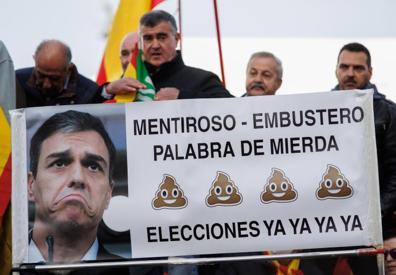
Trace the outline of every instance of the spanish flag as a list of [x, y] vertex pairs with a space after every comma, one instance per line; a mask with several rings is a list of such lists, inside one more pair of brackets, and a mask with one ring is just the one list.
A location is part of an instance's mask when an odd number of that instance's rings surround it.
[[11, 139], [10, 141], [11, 133], [9, 125], [1, 106], [0, 108], [0, 182], [0, 273], [1, 275], [9, 273], [11, 268], [11, 208], [10, 204], [11, 192]]
[[[118, 8], [113, 20], [112, 25], [110, 29], [107, 43], [97, 78], [97, 82], [99, 85], [119, 79], [122, 74], [122, 70], [120, 62], [120, 44], [123, 37], [130, 32], [137, 32], [139, 27], [139, 21], [142, 15], [149, 11], [164, 0], [120, 0]], [[135, 94], [133, 95], [123, 96], [122, 99], [116, 100], [118, 102], [134, 101], [136, 96]], [[127, 76], [132, 76], [127, 73]]]

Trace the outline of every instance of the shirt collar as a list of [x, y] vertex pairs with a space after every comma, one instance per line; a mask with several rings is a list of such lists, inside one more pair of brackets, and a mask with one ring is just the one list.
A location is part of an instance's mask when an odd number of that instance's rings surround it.
[[[28, 249], [28, 262], [32, 263], [45, 262], [45, 260], [42, 255], [35, 243], [34, 240], [31, 240]], [[98, 252], [99, 246], [97, 238], [96, 238], [94, 242], [81, 260], [82, 261], [89, 261], [96, 260]]]

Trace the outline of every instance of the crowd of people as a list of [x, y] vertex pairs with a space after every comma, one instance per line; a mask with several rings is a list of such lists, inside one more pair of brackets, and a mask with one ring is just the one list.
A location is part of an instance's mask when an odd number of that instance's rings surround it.
[[[54, 115], [41, 126], [32, 139], [30, 171], [28, 178], [28, 190], [29, 200], [34, 203], [36, 208], [34, 224], [29, 237], [29, 255], [34, 255], [34, 261], [57, 262], [65, 260], [91, 260], [119, 258], [107, 251], [96, 239], [98, 225], [111, 197], [113, 183], [112, 174], [114, 163], [114, 146], [100, 120], [85, 113], [70, 111]], [[119, 94], [131, 93], [147, 87], [136, 79], [123, 76], [119, 79], [99, 86], [94, 82], [80, 74], [72, 60], [72, 51], [65, 43], [58, 40], [43, 40], [34, 51], [34, 67], [15, 70], [15, 95], [0, 94], [0, 103], [4, 109], [44, 106], [101, 103]], [[146, 13], [140, 20], [139, 33], [127, 33], [120, 46], [120, 62], [125, 73], [138, 39], [142, 44], [143, 59], [156, 91], [154, 101], [162, 100], [233, 97], [214, 73], [185, 65], [181, 53], [177, 48], [180, 38], [175, 19], [165, 11], [158, 10]], [[348, 43], [340, 49], [335, 70], [338, 83], [333, 90], [373, 89], [374, 112], [382, 222], [384, 230], [385, 261], [388, 274], [396, 274], [396, 228], [394, 224], [396, 205], [396, 105], [385, 97], [370, 80], [373, 72], [369, 50], [361, 43]], [[169, 275], [182, 274], [336, 274], [338, 261], [334, 260], [331, 264], [313, 260], [288, 260], [275, 262], [253, 261], [217, 264], [208, 268], [191, 265], [168, 269]], [[248, 61], [246, 71], [246, 92], [243, 96], [275, 95], [282, 84], [283, 69], [281, 60], [271, 52], [254, 52]], [[374, 274], [378, 272], [376, 258], [372, 257], [349, 258], [347, 264], [354, 274]], [[131, 269], [123, 268], [114, 271], [121, 274], [163, 274], [163, 268], [157, 266], [150, 268]], [[64, 207], [52, 204], [59, 200], [59, 193], [70, 198], [63, 201]], [[110, 270], [92, 270], [90, 274], [107, 274]], [[84, 195], [73, 197], [73, 190], [85, 190]], [[70, 232], [78, 232], [79, 239], [70, 240]], [[89, 179], [94, 179], [97, 184], [93, 187]], [[84, 270], [72, 274], [89, 274]], [[295, 273], [289, 273], [291, 265]], [[56, 250], [48, 249], [55, 244]], [[53, 244], [53, 237], [58, 241]], [[0, 81], [3, 74], [0, 70]]]

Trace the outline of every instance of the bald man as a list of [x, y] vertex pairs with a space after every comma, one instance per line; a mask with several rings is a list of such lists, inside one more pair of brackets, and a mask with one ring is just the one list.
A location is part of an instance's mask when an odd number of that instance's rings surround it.
[[16, 106], [20, 108], [25, 107], [78, 104], [95, 103], [99, 103], [105, 100], [101, 95], [98, 85], [92, 81], [78, 73], [76, 66], [71, 62], [72, 58], [72, 54], [70, 48], [64, 43], [58, 40], [44, 40], [38, 46], [33, 56], [35, 64], [34, 67], [20, 69], [16, 71], [16, 79], [26, 98], [23, 106]]
[[122, 40], [120, 50], [120, 59], [123, 72], [124, 73], [127, 68], [127, 67], [130, 62], [134, 51], [138, 41], [138, 33], [136, 32], [132, 32], [125, 35]]
[[139, 89], [146, 88], [143, 84], [136, 80], [132, 78], [128, 77], [124, 77], [124, 74], [131, 60], [133, 53], [138, 42], [139, 36], [137, 32], [131, 32], [126, 34], [123, 38], [121, 42], [120, 51], [120, 60], [123, 72], [121, 78], [105, 84], [103, 85], [105, 94], [109, 95], [109, 99], [115, 95], [120, 95], [125, 94], [132, 93], [136, 92], [138, 86]]

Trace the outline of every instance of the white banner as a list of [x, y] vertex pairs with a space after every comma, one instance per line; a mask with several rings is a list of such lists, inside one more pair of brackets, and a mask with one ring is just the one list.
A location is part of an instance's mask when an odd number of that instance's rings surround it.
[[132, 256], [139, 257], [240, 252], [368, 245], [381, 239], [377, 228], [379, 224], [378, 183], [372, 109], [372, 92], [337, 92], [280, 96], [270, 96], [233, 99], [156, 102], [149, 104], [128, 105], [126, 109], [129, 185], [130, 193]]
[[[12, 112], [13, 168], [13, 263], [48, 261], [52, 256], [54, 261], [69, 262], [87, 258], [56, 259], [59, 250], [67, 249], [68, 239], [86, 243], [77, 253], [88, 249], [94, 252], [89, 260], [114, 259], [113, 254], [128, 258], [136, 258], [275, 250], [284, 250], [382, 244], [378, 179], [371, 91], [334, 92], [222, 99], [206, 99], [154, 102], [29, 108]], [[88, 121], [99, 119], [109, 137], [86, 133], [85, 128], [69, 129], [69, 115], [77, 125], [82, 115]], [[94, 219], [86, 217], [75, 208], [89, 206], [92, 198], [97, 209]], [[73, 189], [66, 179], [71, 171], [76, 175], [87, 174], [86, 181], [78, 181], [79, 188]], [[59, 213], [48, 213], [42, 210], [53, 202], [57, 205], [61, 201], [64, 206]], [[76, 220], [71, 227], [81, 233], [67, 235], [62, 228], [70, 225], [64, 215]], [[47, 131], [47, 125], [62, 120], [62, 126]], [[46, 165], [40, 164], [45, 155], [56, 160]], [[108, 139], [114, 144], [116, 156], [113, 160]], [[34, 139], [41, 140], [42, 145], [30, 146]], [[102, 216], [105, 226], [98, 224]], [[95, 228], [82, 234], [85, 228]]]

